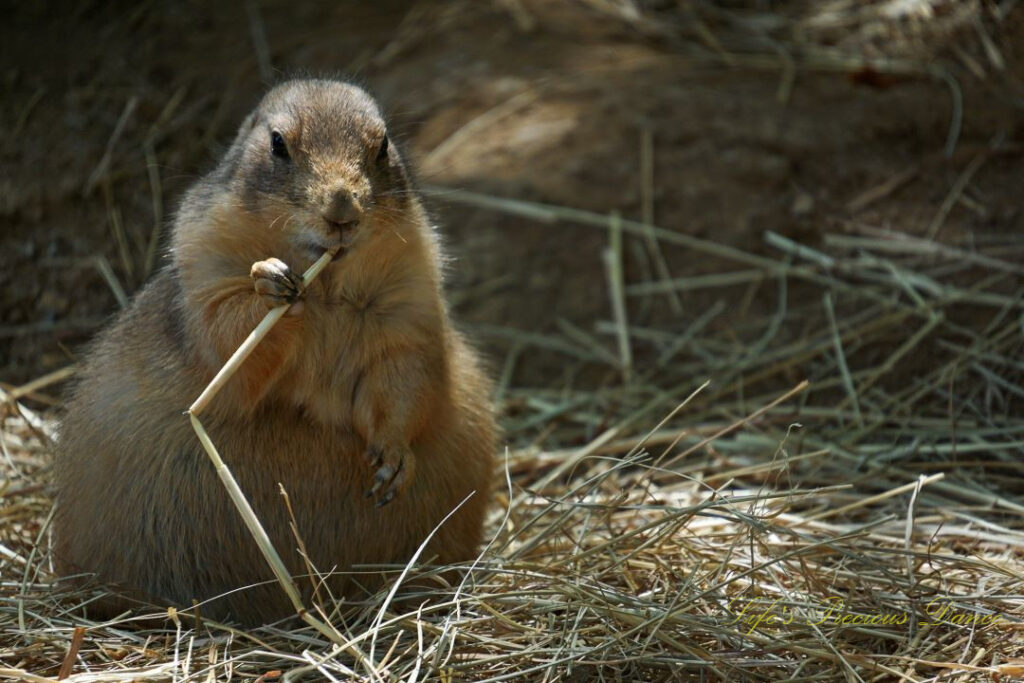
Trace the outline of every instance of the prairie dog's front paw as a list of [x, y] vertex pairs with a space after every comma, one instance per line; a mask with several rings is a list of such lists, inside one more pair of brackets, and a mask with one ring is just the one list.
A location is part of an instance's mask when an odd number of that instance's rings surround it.
[[267, 308], [275, 308], [282, 305], [291, 304], [298, 300], [302, 295], [304, 290], [301, 276], [295, 273], [283, 262], [276, 258], [271, 258], [256, 262], [251, 267], [250, 275], [253, 280], [256, 293], [260, 296]]
[[381, 507], [387, 504], [406, 488], [411, 481], [415, 470], [415, 457], [411, 450], [408, 446], [388, 446], [371, 444], [367, 449], [366, 456], [369, 463], [375, 470], [372, 487], [366, 492], [366, 497], [375, 497], [377, 507]]

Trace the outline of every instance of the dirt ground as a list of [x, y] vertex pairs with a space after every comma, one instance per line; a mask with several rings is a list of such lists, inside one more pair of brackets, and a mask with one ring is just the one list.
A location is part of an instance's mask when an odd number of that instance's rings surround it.
[[[547, 223], [445, 199], [444, 190], [461, 189], [643, 219], [677, 232], [769, 254], [765, 230], [815, 245], [824, 233], [854, 233], [865, 227], [925, 235], [964, 172], [983, 158], [937, 228], [937, 236], [950, 241], [1019, 240], [1024, 224], [1020, 193], [1024, 176], [1021, 70], [1024, 35], [1019, 13], [1005, 20], [999, 41], [1002, 69], [975, 55], [954, 85], [937, 76], [882, 74], [853, 67], [786, 70], [785, 60], [764, 62], [715, 44], [731, 25], [686, 3], [645, 3], [639, 19], [620, 10], [629, 3], [571, 2], [391, 2], [80, 3], [67, 12], [25, 3], [0, 28], [3, 56], [2, 113], [6, 135], [0, 159], [0, 381], [16, 385], [68, 364], [118, 304], [95, 259], [103, 256], [128, 294], [144, 281], [151, 243], [162, 245], [181, 192], [213, 163], [268, 82], [303, 73], [351, 76], [377, 94], [426, 188], [442, 188], [429, 202], [453, 256], [450, 279], [457, 316], [499, 366], [513, 344], [506, 330], [553, 331], [561, 319], [591, 332], [611, 317], [601, 256], [608, 232], [567, 222]], [[746, 309], [732, 305], [746, 297], [754, 309], [774, 306], [775, 288], [680, 291], [677, 305], [666, 296], [653, 296], [632, 323], [682, 331], [725, 292], [729, 313], [715, 325], [739, 325]], [[719, 271], [728, 263], [669, 244], [662, 247], [666, 273], [678, 278]], [[539, 349], [516, 364], [514, 383], [542, 384], [565, 360]], [[628, 240], [625, 281], [650, 279], [653, 265], [639, 238]], [[795, 17], [806, 4], [778, 3]], [[728, 3], [733, 8], [761, 9], [766, 3]], [[611, 349], [612, 336], [595, 332]]]

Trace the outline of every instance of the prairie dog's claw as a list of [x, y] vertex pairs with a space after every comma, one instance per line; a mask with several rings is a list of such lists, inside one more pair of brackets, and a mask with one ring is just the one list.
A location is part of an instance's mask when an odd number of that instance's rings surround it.
[[265, 260], [256, 262], [251, 267], [250, 275], [253, 280], [256, 293], [260, 296], [267, 308], [275, 308], [279, 306], [293, 303], [301, 297], [304, 291], [302, 278], [294, 272], [283, 262], [275, 258], [270, 258]]
[[414, 455], [407, 446], [391, 447], [392, 448], [370, 445], [366, 452], [366, 456], [371, 466], [376, 468], [373, 479], [373, 484], [366, 494], [367, 498], [372, 497], [376, 498], [376, 507], [382, 507], [390, 502], [407, 487], [412, 478], [415, 462]]

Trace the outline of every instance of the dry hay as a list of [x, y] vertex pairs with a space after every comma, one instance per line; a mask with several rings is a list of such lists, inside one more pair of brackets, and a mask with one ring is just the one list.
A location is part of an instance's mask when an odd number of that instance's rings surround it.
[[[116, 623], [92, 624], [79, 615], [88, 593], [66, 593], [52, 584], [47, 526], [52, 504], [46, 476], [50, 424], [8, 398], [4, 423], [3, 596], [4, 666], [31, 680], [54, 680], [65, 664], [72, 680], [245, 678], [283, 673], [372, 680], [538, 678], [670, 678], [701, 674], [724, 678], [923, 678], [960, 673], [960, 680], [1022, 671], [1024, 532], [1019, 466], [1024, 434], [1024, 328], [1019, 239], [969, 250], [898, 235], [825, 235], [829, 253], [768, 236], [783, 252], [777, 260], [657, 231], [666, 248], [673, 238], [753, 266], [717, 275], [722, 285], [758, 276], [782, 288], [805, 279], [821, 290], [798, 310], [781, 309], [747, 323], [762, 330], [761, 342], [746, 347], [730, 339], [736, 330], [695, 322], [682, 345], [677, 332], [625, 328], [625, 334], [660, 346], [662, 359], [599, 391], [502, 388], [508, 436], [522, 446], [506, 454], [502, 489], [487, 529], [491, 542], [462, 585], [423, 595], [420, 611], [384, 610], [343, 605], [331, 617], [340, 645], [300, 628], [269, 628], [247, 633], [180, 614], [158, 629], [130, 624], [147, 609]], [[519, 354], [541, 344], [565, 354], [567, 367], [605, 362], [617, 375], [627, 367], [598, 340], [577, 329], [563, 336], [522, 338]], [[776, 394], [742, 396], [728, 386], [742, 377], [747, 387], [802, 371], [812, 382]], [[808, 315], [807, 307], [829, 311], [828, 324], [795, 341], [778, 341], [789, 317]], [[593, 214], [506, 201], [504, 209], [583, 222], [608, 219]], [[914, 354], [928, 354], [927, 370], [890, 387], [885, 378]], [[540, 424], [553, 442], [582, 445], [543, 451], [524, 442]], [[982, 324], [967, 328], [956, 319], [981, 311]], [[699, 387], [702, 370], [719, 378], [714, 387]], [[453, 195], [459, 201], [497, 202], [478, 195]], [[641, 230], [631, 222], [611, 221], [616, 230]], [[23, 398], [43, 389], [38, 385], [11, 392]], [[684, 347], [693, 361], [673, 359]]]
[[[463, 192], [443, 191], [445, 198], [536, 220], [609, 231], [605, 263], [613, 320], [587, 331], [568, 324], [549, 336], [482, 327], [473, 334], [507, 338], [510, 350], [500, 371], [499, 400], [509, 442], [487, 531], [489, 542], [460, 585], [409, 589], [400, 604], [382, 592], [372, 605], [318, 605], [337, 633], [331, 640], [293, 622], [246, 632], [184, 613], [142, 608], [114, 622], [90, 623], [81, 610], [95, 595], [54, 584], [48, 525], [53, 504], [48, 472], [54, 417], [29, 408], [54, 403], [46, 388], [71, 371], [3, 392], [0, 551], [0, 676], [43, 681], [174, 680], [671, 680], [688, 678], [810, 680], [984, 680], [1024, 675], [1024, 500], [1019, 469], [1024, 447], [1024, 244], [1017, 235], [941, 236], [945, 219], [970, 177], [956, 183], [923, 236], [873, 228], [854, 221], [826, 230], [813, 246], [767, 232], [768, 256], [613, 217]], [[623, 282], [621, 248], [631, 239], [652, 250], [686, 248], [722, 267], [694, 277]], [[653, 300], [696, 289], [721, 293], [720, 303], [687, 314], [677, 327], [638, 326], [631, 316]], [[509, 381], [520, 358], [537, 352], [561, 355], [566, 373], [545, 387], [516, 387]], [[898, 176], [851, 201], [851, 213], [877, 201], [899, 184]], [[770, 292], [775, 306], [759, 313], [752, 300]], [[978, 162], [1020, 150], [979, 150]], [[598, 388], [579, 379], [596, 371], [605, 378]]]

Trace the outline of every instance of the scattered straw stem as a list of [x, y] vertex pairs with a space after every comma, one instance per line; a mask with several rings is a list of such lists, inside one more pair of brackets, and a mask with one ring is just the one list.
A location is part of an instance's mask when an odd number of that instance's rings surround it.
[[[288, 310], [289, 305], [283, 305], [269, 311], [190, 407], [188, 413], [192, 426], [213, 464], [222, 482], [277, 579], [300, 617], [323, 635], [335, 643], [342, 644], [344, 640], [341, 635], [312, 615], [303, 604], [298, 590], [280, 557], [226, 464], [222, 460], [216, 448], [199, 419], [201, 413], [232, 375]], [[303, 288], [307, 287], [332, 260], [337, 248], [324, 253], [303, 275]]]
[[12, 388], [8, 393], [9, 399], [16, 401], [22, 398], [54, 384], [64, 381], [74, 375], [77, 370], [77, 365], [69, 365], [47, 374], [20, 386]]
[[[644, 126], [642, 130], [641, 145], [641, 175], [642, 221], [647, 227], [645, 238], [648, 252], [654, 263], [659, 279], [664, 282], [670, 281], [672, 276], [663, 252], [656, 237], [651, 229], [654, 225], [654, 151], [653, 132], [651, 126]], [[669, 304], [674, 315], [681, 315], [683, 311], [681, 303], [677, 292], [669, 288], [666, 292]]]
[[721, 437], [749, 423], [775, 407], [808, 388], [810, 384], [808, 380], [803, 380], [795, 387], [773, 401], [753, 412], [747, 416], [725, 427], [686, 450], [664, 461], [665, 458], [674, 446], [674, 444], [665, 450], [655, 461], [654, 466], [666, 467], [680, 460], [685, 458]]
[[101, 159], [88, 178], [85, 188], [85, 194], [89, 194], [107, 174], [111, 161], [113, 151], [126, 128], [127, 124], [139, 101], [139, 97], [133, 94], [126, 103], [110, 137], [103, 155]]
[[628, 384], [632, 373], [632, 354], [626, 310], [624, 292], [624, 279], [622, 261], [622, 221], [618, 213], [614, 212], [609, 216], [609, 247], [605, 249], [602, 255], [606, 267], [613, 314], [617, 331], [620, 362], [624, 382]]
[[911, 491], [917, 491], [923, 486], [943, 480], [946, 473], [941, 472], [927, 477], [921, 477], [916, 481], [894, 488], [874, 496], [867, 497], [847, 505], [805, 517], [806, 521], [817, 521], [845, 513], [851, 510], [868, 506], [879, 501]]
[[62, 680], [69, 677], [84, 639], [85, 633], [85, 628], [81, 626], [76, 626], [73, 631], [72, 639], [60, 668], [58, 675], [58, 680]]
[[128, 304], [128, 296], [118, 280], [108, 260], [105, 255], [101, 254], [94, 258], [94, 264], [97, 270], [106, 282], [121, 308], [126, 308]]

